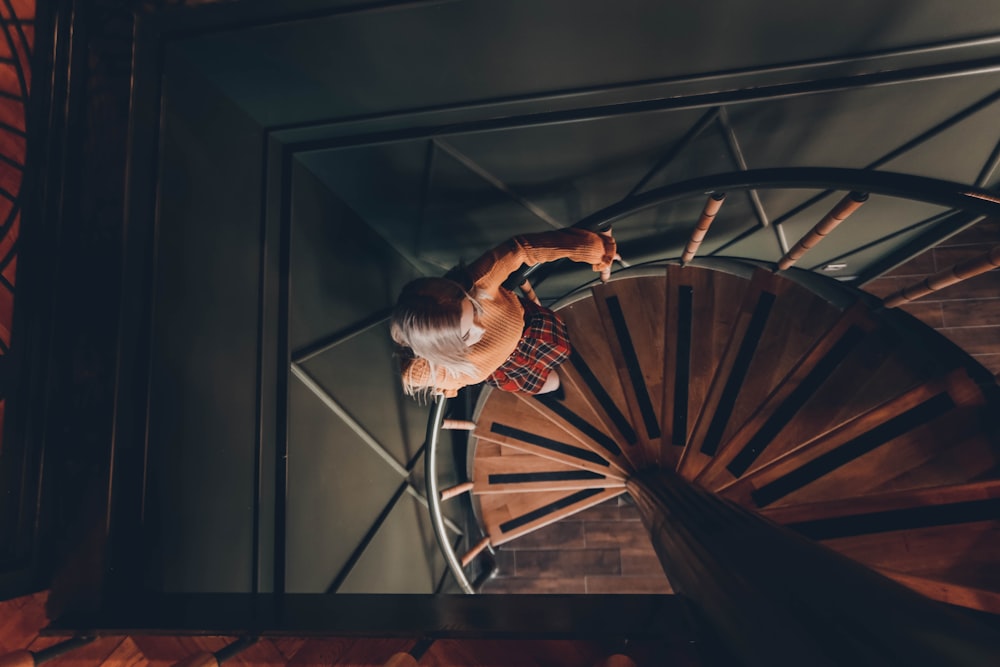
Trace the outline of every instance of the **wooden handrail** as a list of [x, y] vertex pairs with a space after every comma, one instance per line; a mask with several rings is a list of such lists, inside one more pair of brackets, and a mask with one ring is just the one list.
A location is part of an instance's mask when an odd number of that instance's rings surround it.
[[441, 500], [445, 501], [472, 490], [474, 485], [473, 482], [465, 482], [443, 490], [440, 493]]
[[884, 305], [888, 308], [893, 308], [922, 297], [946, 287], [968, 279], [991, 270], [1000, 266], [1000, 244], [989, 251], [977, 257], [955, 265], [896, 292], [885, 298]]
[[726, 193], [713, 193], [707, 200], [700, 217], [686, 247], [681, 259], [682, 265], [686, 264], [693, 259], [723, 203], [726, 197]]
[[869, 197], [868, 193], [850, 192], [841, 199], [820, 222], [815, 225], [796, 245], [783, 256], [778, 265], [778, 270], [786, 270], [821, 240], [865, 203]]
[[465, 567], [470, 563], [483, 551], [490, 545], [490, 541], [489, 537], [483, 537], [477, 544], [472, 547], [472, 549], [462, 556], [461, 561], [462, 567]]

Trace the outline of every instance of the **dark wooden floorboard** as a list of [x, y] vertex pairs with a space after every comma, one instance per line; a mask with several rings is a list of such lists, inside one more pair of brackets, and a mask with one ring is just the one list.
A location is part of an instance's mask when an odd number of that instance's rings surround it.
[[[937, 330], [961, 347], [994, 374], [1000, 373], [1000, 272], [994, 270], [924, 297], [900, 308]], [[884, 277], [871, 281], [864, 286], [865, 290], [882, 297], [962, 261], [982, 254], [1000, 243], [1000, 220], [985, 220], [956, 235], [895, 269]]]

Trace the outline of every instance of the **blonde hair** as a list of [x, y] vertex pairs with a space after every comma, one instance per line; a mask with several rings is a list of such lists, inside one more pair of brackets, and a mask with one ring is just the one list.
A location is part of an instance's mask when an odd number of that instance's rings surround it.
[[[428, 364], [429, 376], [432, 380], [437, 377], [438, 369], [443, 369], [449, 376], [471, 375], [476, 372], [475, 366], [467, 359], [468, 347], [461, 333], [462, 304], [465, 299], [469, 299], [476, 314], [482, 312], [481, 304], [458, 283], [449, 278], [419, 278], [404, 286], [392, 314], [390, 331], [393, 341], [401, 348], [400, 353], [405, 357], [424, 359]], [[410, 385], [404, 375], [403, 383], [405, 392], [412, 396], [425, 396], [432, 391], [434, 387]]]

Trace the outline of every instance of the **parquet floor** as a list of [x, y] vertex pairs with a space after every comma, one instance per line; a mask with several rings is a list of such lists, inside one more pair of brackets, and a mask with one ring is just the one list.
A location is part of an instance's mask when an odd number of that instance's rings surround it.
[[[477, 640], [438, 640], [420, 660], [420, 666], [435, 667], [590, 667], [617, 650], [596, 642], [544, 640], [519, 641]], [[408, 639], [283, 637], [262, 639], [242, 653], [223, 663], [234, 666], [276, 666], [381, 667], [393, 654], [409, 650], [414, 641]], [[45, 663], [53, 667], [168, 667], [198, 652], [218, 650], [235, 639], [227, 637], [134, 636], [108, 636]], [[38, 634], [46, 624], [45, 605], [47, 594], [43, 592], [0, 603], [0, 656], [19, 649], [40, 650], [59, 642], [59, 638], [42, 637]], [[675, 665], [679, 667], [695, 667], [700, 664], [692, 646], [670, 645], [658, 642], [630, 644], [628, 651], [640, 666]]]
[[[993, 270], [925, 297], [901, 308], [946, 336], [993, 373], [1000, 374], [1000, 270]], [[985, 220], [945, 241], [882, 277], [867, 283], [863, 288], [881, 298], [955, 264], [983, 254], [1000, 242], [1000, 220]]]
[[636, 509], [616, 497], [502, 546], [497, 553], [498, 573], [482, 589], [482, 593], [537, 593], [570, 594], [592, 593], [607, 594], [615, 593], [668, 594], [672, 591]]

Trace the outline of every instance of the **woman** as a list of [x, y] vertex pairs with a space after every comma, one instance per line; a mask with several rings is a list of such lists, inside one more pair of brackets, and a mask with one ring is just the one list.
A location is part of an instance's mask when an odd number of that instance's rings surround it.
[[485, 381], [501, 390], [540, 394], [559, 389], [560, 377], [554, 369], [569, 356], [570, 347], [565, 325], [554, 312], [522, 299], [501, 285], [522, 263], [531, 265], [566, 258], [590, 264], [607, 281], [612, 260], [619, 259], [612, 236], [572, 228], [550, 232], [517, 236], [480, 257], [468, 267], [445, 278], [422, 278], [405, 285], [392, 315], [391, 335], [400, 349], [403, 388], [409, 395], [423, 397], [429, 394], [456, 395], [458, 389]]

